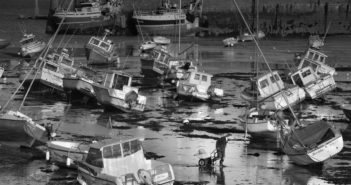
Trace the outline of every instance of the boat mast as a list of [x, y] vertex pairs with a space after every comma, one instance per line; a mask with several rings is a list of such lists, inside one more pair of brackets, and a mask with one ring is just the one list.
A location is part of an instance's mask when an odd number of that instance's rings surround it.
[[179, 31], [178, 35], [179, 33], [178, 42], [178, 53], [180, 53], [181, 47], [180, 49], [180, 44], [181, 30], [181, 10], [182, 12], [181, 5], [182, 7], [181, 2], [181, 0], [179, 0], [179, 13], [178, 11], [179, 15], [178, 13], [179, 17], [178, 15], [179, 22], [178, 33]]

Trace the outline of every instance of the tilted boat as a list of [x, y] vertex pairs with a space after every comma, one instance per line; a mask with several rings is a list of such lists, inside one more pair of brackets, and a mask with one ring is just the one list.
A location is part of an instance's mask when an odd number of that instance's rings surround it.
[[133, 20], [134, 18], [137, 30], [140, 34], [159, 35], [174, 35], [175, 31], [176, 30], [180, 29], [182, 33], [190, 33], [195, 31], [199, 26], [199, 12], [201, 12], [202, 7], [202, 3], [198, 0], [195, 1], [186, 6], [186, 9], [179, 9], [185, 6], [177, 7], [177, 5], [170, 2], [170, 0], [162, 0], [162, 6], [152, 11], [134, 11], [133, 16]]
[[48, 141], [47, 143], [46, 160], [50, 162], [50, 163], [54, 163], [61, 166], [70, 167], [76, 168], [78, 162], [82, 162], [83, 161], [83, 157], [88, 153], [91, 142], [77, 141], [76, 141], [55, 140], [51, 141]]
[[63, 79], [63, 86], [64, 90], [69, 98], [70, 103], [81, 103], [86, 104], [91, 103], [95, 104], [96, 103], [96, 99], [95, 92], [93, 88], [93, 85], [94, 81], [93, 79], [86, 76], [76, 74], [72, 74], [70, 75], [66, 75]]
[[[282, 110], [287, 109], [289, 105], [292, 106], [304, 100], [306, 94], [304, 90], [297, 85], [289, 86], [285, 86], [284, 82], [281, 79], [277, 71], [275, 71], [268, 73], [264, 74], [256, 79], [254, 83], [254, 89], [250, 88], [252, 87], [245, 88], [240, 97], [254, 105], [259, 104], [260, 108], [270, 110]], [[288, 101], [286, 103], [284, 96], [285, 96]]]
[[117, 48], [115, 44], [110, 40], [109, 41], [106, 37], [109, 32], [107, 30], [103, 38], [92, 36], [94, 37], [91, 37], [87, 44], [85, 46], [86, 53], [86, 57], [88, 61], [88, 64], [115, 64], [119, 63], [119, 56], [117, 52]]
[[[45, 58], [41, 58], [40, 61], [44, 61], [43, 67], [38, 71], [40, 72], [33, 71], [27, 79], [25, 79], [23, 86], [27, 88], [30, 86], [32, 80], [34, 80], [33, 88], [51, 88], [63, 93], [63, 79], [66, 74], [72, 74], [76, 72], [76, 68], [73, 67], [74, 63], [74, 59], [70, 58], [66, 49], [63, 49], [61, 53], [55, 53], [50, 54]], [[20, 75], [20, 82], [24, 80], [26, 74]]]
[[132, 87], [132, 76], [126, 73], [119, 71], [111, 71], [106, 74], [105, 81], [101, 84], [95, 83], [94, 82], [93, 87], [98, 103], [102, 105], [106, 108], [114, 108], [125, 112], [134, 111], [142, 111], [145, 109], [146, 101], [146, 97], [139, 94], [139, 89], [136, 87]]
[[335, 89], [336, 85], [333, 75], [335, 74], [335, 69], [326, 65], [325, 62], [327, 56], [320, 52], [309, 48], [304, 57], [301, 61], [298, 67], [297, 71], [290, 75], [292, 81], [294, 85], [297, 85], [304, 89], [306, 93], [306, 97], [311, 99], [315, 99], [322, 96], [322, 95]]
[[48, 21], [47, 26], [51, 27], [51, 31], [56, 30], [64, 17], [64, 20], [62, 26], [61, 31], [75, 32], [89, 32], [100, 29], [102, 27], [114, 27], [120, 16], [123, 5], [122, 1], [118, 0], [114, 1], [110, 0], [103, 1], [99, 0], [100, 1], [78, 1], [81, 3], [76, 3], [77, 6], [73, 7], [71, 10], [67, 10], [60, 8], [56, 8], [53, 12]]
[[281, 131], [281, 147], [285, 154], [286, 153], [293, 162], [300, 165], [308, 165], [317, 163], [321, 163], [328, 159], [332, 157], [341, 151], [343, 147], [343, 138], [339, 130], [337, 130], [324, 121], [318, 121], [311, 124], [305, 124], [302, 126], [294, 127], [290, 130], [285, 129]]
[[175, 179], [175, 177], [172, 166], [170, 164], [152, 160], [148, 160], [145, 158], [143, 149], [140, 141], [136, 138], [124, 137], [126, 138], [120, 138], [104, 140], [90, 145], [89, 151], [83, 162], [79, 163], [78, 168], [78, 175], [77, 180], [82, 185], [108, 184], [119, 185], [124, 185], [131, 184], [135, 185], [144, 184], [172, 185]]
[[181, 98], [187, 98], [185, 99], [195, 100], [206, 101], [210, 99], [218, 98], [223, 97], [224, 93], [222, 89], [216, 88], [212, 85], [212, 75], [204, 72], [194, 71], [189, 71], [184, 74], [184, 76], [178, 81], [177, 86], [177, 96]]
[[23, 57], [28, 57], [26, 56], [32, 57], [36, 54], [40, 52], [46, 47], [46, 43], [38, 40], [34, 37], [36, 36], [32, 34], [24, 34], [23, 38], [19, 41], [20, 43], [20, 48], [19, 55], [21, 55]]

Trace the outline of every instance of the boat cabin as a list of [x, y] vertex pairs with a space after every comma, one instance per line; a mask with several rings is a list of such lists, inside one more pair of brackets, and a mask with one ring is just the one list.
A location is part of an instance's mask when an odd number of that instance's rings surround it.
[[203, 85], [204, 86], [210, 86], [211, 84], [211, 80], [212, 76], [213, 75], [202, 72], [194, 71], [189, 71], [185, 73], [181, 79], [183, 81], [185, 81], [191, 84]]
[[106, 40], [104, 36], [104, 38], [92, 37], [91, 37], [88, 43], [88, 45], [91, 45], [93, 47], [98, 48], [104, 51], [105, 52], [111, 52], [113, 47], [113, 44], [111, 40]]
[[36, 35], [30, 34], [24, 34], [24, 39], [23, 37], [20, 41], [20, 44], [23, 45], [33, 42], [34, 42], [35, 36]]
[[284, 84], [279, 75], [277, 71], [273, 71], [272, 73], [268, 73], [258, 78], [257, 77], [256, 84], [258, 91], [262, 98], [265, 98], [270, 96], [280, 91], [285, 88]]
[[313, 70], [311, 66], [307, 66], [297, 71], [291, 75], [291, 79], [294, 85], [297, 85], [301, 87], [305, 87], [308, 84], [317, 81], [319, 79], [319, 75], [316, 74]]
[[326, 65], [325, 63], [327, 56], [327, 55], [313, 49], [309, 48], [306, 53], [303, 59], [301, 60], [299, 66], [298, 64], [298, 69], [301, 69], [307, 66], [311, 66], [314, 72], [315, 71], [317, 73], [322, 73], [329, 74], [333, 75], [335, 73], [335, 69]]
[[46, 62], [44, 68], [49, 70], [51, 71], [58, 72], [61, 70], [65, 73], [67, 73], [75, 71], [75, 70], [73, 67], [74, 63], [74, 59], [70, 58], [67, 49], [63, 49], [61, 53], [62, 54], [55, 53], [47, 55], [46, 60], [45, 58]]
[[129, 86], [130, 88], [132, 81], [132, 76], [126, 73], [124, 73], [120, 71], [113, 71], [108, 73], [107, 73], [104, 81], [103, 86], [114, 89], [123, 90], [124, 85], [125, 86]]

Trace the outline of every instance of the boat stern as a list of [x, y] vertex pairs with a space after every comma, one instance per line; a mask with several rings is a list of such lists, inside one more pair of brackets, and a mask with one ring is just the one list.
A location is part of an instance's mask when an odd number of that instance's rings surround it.
[[314, 162], [322, 162], [332, 157], [340, 152], [343, 148], [344, 143], [343, 142], [343, 138], [341, 134], [339, 134], [334, 138], [324, 143], [320, 146], [317, 148], [309, 152], [308, 155]]

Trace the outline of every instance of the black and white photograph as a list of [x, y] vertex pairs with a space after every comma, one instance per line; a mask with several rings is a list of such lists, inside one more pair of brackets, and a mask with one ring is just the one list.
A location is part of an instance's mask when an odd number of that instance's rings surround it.
[[0, 185], [342, 185], [351, 184], [351, 95], [351, 0], [1, 0], [0, 7]]

